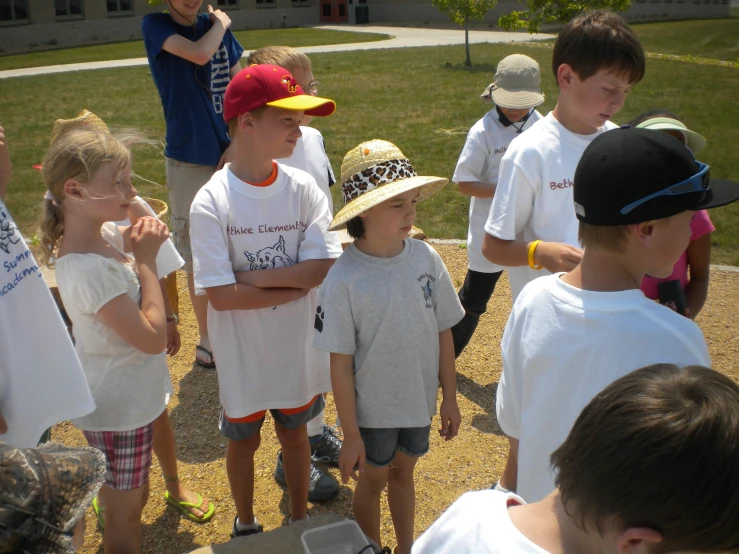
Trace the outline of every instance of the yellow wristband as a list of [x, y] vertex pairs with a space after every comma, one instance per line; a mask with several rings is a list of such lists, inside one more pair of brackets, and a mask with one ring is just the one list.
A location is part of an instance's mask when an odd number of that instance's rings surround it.
[[535, 240], [530, 243], [528, 250], [528, 263], [529, 267], [535, 270], [540, 270], [544, 267], [542, 265], [536, 266], [534, 263], [534, 254], [538, 244], [542, 242], [541, 240]]

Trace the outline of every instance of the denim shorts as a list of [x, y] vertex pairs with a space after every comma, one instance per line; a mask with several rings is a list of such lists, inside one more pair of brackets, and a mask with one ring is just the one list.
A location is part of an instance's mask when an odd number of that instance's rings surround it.
[[421, 457], [429, 451], [430, 425], [424, 427], [404, 428], [358, 428], [365, 447], [366, 461], [371, 466], [380, 468], [389, 466], [394, 458], [397, 450], [411, 457]]
[[[252, 415], [257, 417], [241, 418], [249, 421], [234, 421], [226, 417], [224, 410], [221, 410], [219, 421], [219, 428], [223, 436], [231, 440], [242, 440], [250, 438], [259, 433], [265, 420], [266, 410]], [[276, 424], [279, 424], [288, 429], [295, 429], [304, 425], [319, 415], [324, 408], [325, 402], [322, 394], [318, 394], [302, 411], [297, 412], [293, 409], [287, 410], [273, 409], [269, 410]]]

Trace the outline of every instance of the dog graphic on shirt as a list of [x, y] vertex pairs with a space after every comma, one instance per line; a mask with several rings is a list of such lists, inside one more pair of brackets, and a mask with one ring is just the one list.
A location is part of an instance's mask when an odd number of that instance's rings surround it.
[[17, 244], [20, 240], [20, 234], [10, 218], [2, 211], [0, 211], [0, 249], [9, 254], [11, 245]]
[[286, 267], [294, 264], [293, 260], [285, 253], [285, 240], [281, 234], [278, 241], [275, 245], [263, 248], [253, 254], [248, 251], [243, 252], [250, 264], [250, 270], [271, 269], [278, 267]]

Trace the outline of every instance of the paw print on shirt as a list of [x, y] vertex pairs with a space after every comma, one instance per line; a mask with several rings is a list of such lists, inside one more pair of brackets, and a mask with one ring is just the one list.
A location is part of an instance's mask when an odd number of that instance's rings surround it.
[[314, 327], [320, 334], [322, 331], [324, 326], [323, 322], [325, 315], [325, 311], [324, 313], [320, 304], [317, 308]]

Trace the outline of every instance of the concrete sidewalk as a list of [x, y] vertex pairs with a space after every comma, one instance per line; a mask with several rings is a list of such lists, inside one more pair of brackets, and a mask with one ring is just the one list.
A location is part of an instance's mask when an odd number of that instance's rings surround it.
[[[347, 31], [362, 33], [376, 33], [387, 34], [393, 37], [388, 40], [380, 41], [306, 47], [296, 48], [307, 54], [414, 47], [440, 46], [464, 44], [464, 30], [417, 29], [413, 28], [370, 26], [317, 26], [318, 29]], [[79, 63], [0, 71], [0, 79], [99, 69], [148, 65], [147, 57], [138, 58]], [[470, 44], [519, 42], [555, 38], [554, 35], [540, 34], [512, 33], [493, 31], [469, 31]], [[245, 57], [250, 52], [245, 51]]]

